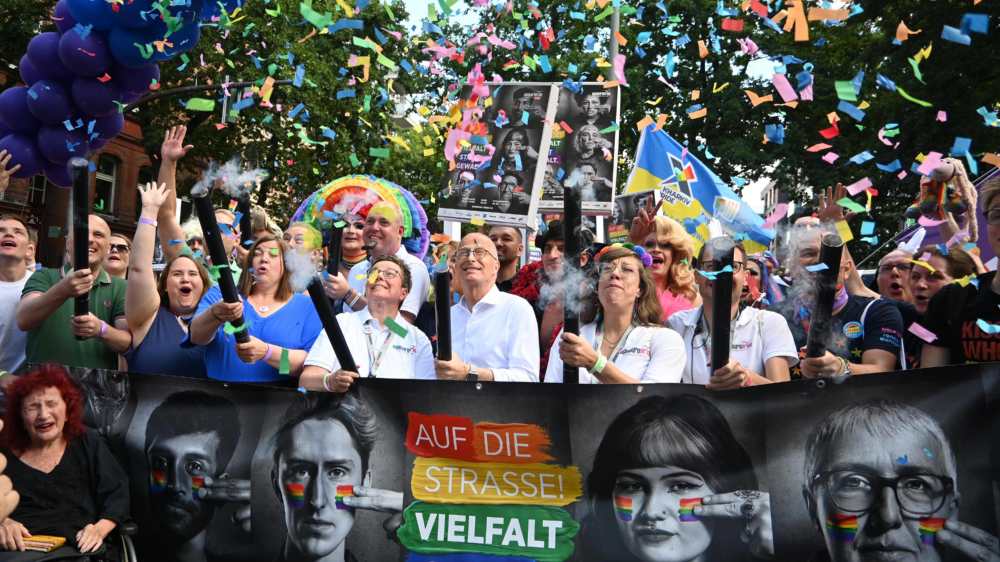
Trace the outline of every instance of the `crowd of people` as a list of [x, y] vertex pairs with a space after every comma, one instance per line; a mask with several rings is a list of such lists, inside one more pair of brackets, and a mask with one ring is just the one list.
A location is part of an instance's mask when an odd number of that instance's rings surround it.
[[[816, 302], [822, 240], [843, 217], [839, 208], [825, 205], [793, 217], [783, 244], [764, 254], [749, 254], [740, 241], [730, 238], [698, 244], [677, 221], [655, 213], [651, 198], [633, 221], [628, 244], [600, 245], [586, 228], [577, 233], [584, 249], [577, 259], [566, 260], [563, 225], [557, 220], [544, 225], [534, 239], [542, 260], [521, 265], [527, 241], [521, 229], [491, 224], [456, 241], [440, 235], [424, 261], [406, 251], [401, 214], [389, 203], [374, 204], [359, 216], [343, 216], [342, 259], [322, 280], [356, 364], [355, 371], [344, 371], [310, 298], [292, 283], [296, 262], [306, 261], [316, 273], [327, 271], [323, 234], [313, 224], [296, 221], [283, 230], [260, 209], [253, 210], [250, 236], [241, 236], [239, 218], [226, 207], [214, 212], [229, 263], [213, 264], [196, 220], [181, 224], [176, 215], [176, 166], [192, 147], [184, 144], [185, 127], [170, 129], [161, 148], [162, 163], [157, 182], [140, 186], [141, 212], [134, 235], [113, 234], [104, 219], [90, 215], [88, 268], [71, 267], [72, 232], [66, 239], [67, 258], [60, 269], [35, 266], [36, 239], [21, 217], [0, 216], [0, 370], [14, 372], [25, 365], [42, 363], [295, 386], [317, 391], [345, 392], [358, 377], [561, 383], [567, 367], [578, 367], [580, 383], [688, 383], [723, 390], [815, 377], [840, 377], [997, 359], [994, 323], [1000, 313], [1000, 283], [964, 241], [892, 250], [881, 259], [874, 279], [865, 284], [848, 250], [843, 252], [824, 353], [809, 358], [804, 351]], [[728, 364], [710, 365], [716, 302], [731, 301]], [[982, 185], [979, 199], [988, 223], [988, 245], [1000, 252], [1000, 179]], [[432, 300], [450, 301], [451, 359], [435, 359], [437, 337]], [[452, 274], [451, 294], [433, 294], [431, 278], [443, 263]], [[226, 302], [216, 280], [230, 273], [240, 295], [237, 302]], [[732, 298], [715, 295], [715, 277], [723, 270], [732, 272]], [[562, 330], [567, 311], [580, 313], [579, 334]], [[89, 314], [75, 315], [74, 297], [89, 297]], [[158, 238], [165, 262], [158, 274], [153, 264]], [[717, 255], [721, 247], [733, 248], [731, 266]]]

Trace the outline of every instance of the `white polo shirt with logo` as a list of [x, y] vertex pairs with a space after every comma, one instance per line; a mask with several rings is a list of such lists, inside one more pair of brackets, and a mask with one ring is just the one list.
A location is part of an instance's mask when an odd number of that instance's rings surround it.
[[[635, 326], [625, 335], [615, 351], [607, 359], [623, 372], [643, 383], [679, 383], [685, 363], [685, 357], [681, 340], [674, 330], [660, 326]], [[562, 336], [561, 330], [551, 348], [544, 383], [563, 383], [564, 364], [559, 355]], [[580, 328], [580, 337], [587, 341], [596, 350], [598, 345], [597, 340], [597, 324], [592, 322], [584, 325]], [[600, 384], [599, 380], [589, 373], [587, 369], [579, 368], [579, 383], [584, 384]]]

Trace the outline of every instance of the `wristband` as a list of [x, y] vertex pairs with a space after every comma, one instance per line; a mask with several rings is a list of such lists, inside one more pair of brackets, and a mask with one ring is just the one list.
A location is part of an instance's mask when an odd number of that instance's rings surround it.
[[355, 291], [355, 295], [354, 298], [347, 304], [352, 308], [353, 308], [361, 298], [361, 294]]
[[323, 376], [322, 381], [322, 385], [324, 389], [328, 392], [333, 392], [333, 390], [329, 388], [328, 383], [329, 377], [334, 373], [330, 372], [328, 372]]
[[608, 362], [607, 358], [603, 354], [598, 354], [598, 357], [593, 366], [589, 369], [589, 373], [596, 376], [600, 374], [605, 368]]
[[101, 321], [101, 327], [99, 332], [99, 336], [103, 338], [106, 334], [108, 330], [108, 325], [105, 321]]
[[156, 220], [141, 216], [139, 219], [139, 224], [151, 225], [151, 226], [155, 227], [159, 226]]
[[269, 344], [265, 344], [266, 346], [266, 351], [264, 356], [261, 360], [265, 362], [267, 362], [271, 357], [273, 353], [273, 349]]

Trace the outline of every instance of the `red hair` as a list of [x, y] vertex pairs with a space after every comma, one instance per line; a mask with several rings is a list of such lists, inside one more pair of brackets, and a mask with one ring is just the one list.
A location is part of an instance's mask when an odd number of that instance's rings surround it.
[[75, 381], [70, 378], [65, 368], [55, 364], [43, 364], [13, 382], [6, 390], [7, 407], [4, 417], [4, 426], [0, 439], [7, 448], [18, 453], [23, 452], [30, 445], [30, 439], [24, 424], [22, 413], [23, 400], [34, 392], [52, 387], [59, 391], [66, 405], [66, 420], [63, 432], [65, 438], [70, 441], [84, 434], [85, 428], [83, 421], [83, 396]]

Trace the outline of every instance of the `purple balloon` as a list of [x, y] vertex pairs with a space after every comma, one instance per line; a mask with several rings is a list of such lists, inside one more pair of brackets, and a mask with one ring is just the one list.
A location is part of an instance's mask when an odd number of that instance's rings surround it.
[[115, 25], [128, 28], [139, 29], [148, 27], [156, 21], [162, 21], [158, 11], [152, 9], [152, 2], [149, 0], [132, 0], [120, 4], [115, 19]]
[[42, 79], [44, 79], [31, 61], [29, 56], [26, 54], [21, 57], [18, 67], [19, 73], [23, 82], [29, 86], [30, 86]]
[[70, 118], [74, 109], [68, 91], [60, 83], [49, 80], [42, 80], [32, 85], [27, 94], [27, 105], [30, 112], [41, 122], [47, 124], [58, 124]]
[[55, 32], [47, 32], [36, 35], [29, 43], [27, 51], [28, 56], [34, 68], [38, 73], [41, 79], [68, 81], [72, 79], [73, 75], [62, 62], [58, 53], [59, 49], [60, 35]]
[[124, 127], [125, 121], [123, 114], [116, 112], [108, 116], [96, 119], [92, 131], [98, 135], [95, 139], [92, 134], [90, 144], [92, 150], [98, 149], [119, 134]]
[[42, 170], [43, 163], [43, 159], [36, 146], [33, 138], [22, 134], [13, 133], [8, 135], [0, 140], [0, 151], [6, 150], [12, 157], [9, 167], [20, 163], [21, 167], [13, 176], [19, 178], [27, 178], [35, 175]]
[[66, 0], [70, 12], [75, 20], [81, 24], [92, 25], [94, 29], [101, 30], [109, 30], [114, 24], [114, 12], [111, 4], [105, 0]]
[[71, 29], [77, 25], [77, 21], [72, 15], [67, 0], [59, 0], [54, 9], [53, 15], [51, 18], [61, 33], [65, 33], [67, 30]]
[[59, 44], [59, 56], [65, 66], [78, 76], [89, 77], [97, 77], [102, 75], [110, 68], [112, 61], [111, 54], [108, 48], [106, 40], [103, 34], [92, 30], [85, 37], [74, 29], [62, 35]]
[[122, 98], [121, 91], [110, 81], [103, 83], [99, 80], [94, 78], [77, 78], [71, 87], [72, 99], [81, 112], [85, 115], [96, 117], [104, 117], [118, 110], [115, 102], [120, 102]]
[[150, 38], [146, 34], [146, 30], [140, 30], [116, 27], [109, 32], [108, 39], [111, 52], [115, 62], [119, 65], [131, 69], [141, 68], [153, 62], [151, 58], [144, 58], [141, 51], [136, 45], [146, 45], [157, 39], [162, 39], [162, 35]]
[[117, 64], [112, 69], [111, 74], [116, 85], [124, 92], [139, 92], [143, 93], [147, 92], [153, 80], [159, 81], [160, 77], [160, 69], [156, 63], [150, 63], [136, 68], [130, 68]]
[[171, 34], [167, 39], [174, 45], [171, 47], [166, 47], [163, 52], [154, 52], [153, 59], [157, 61], [162, 61], [172, 59], [180, 54], [191, 50], [196, 46], [200, 38], [200, 23], [196, 21], [191, 22], [185, 21], [180, 29]]
[[37, 141], [38, 148], [46, 160], [53, 163], [66, 163], [71, 157], [85, 157], [90, 149], [85, 129], [79, 128], [68, 132], [64, 126], [45, 125], [39, 130]]
[[59, 187], [67, 188], [72, 186], [72, 178], [69, 172], [68, 166], [68, 162], [54, 163], [51, 162], [44, 165], [43, 170], [46, 177], [50, 182]]
[[27, 96], [28, 87], [18, 86], [6, 90], [0, 96], [0, 120], [6, 128], [13, 132], [27, 134], [34, 136], [41, 124], [28, 109]]

